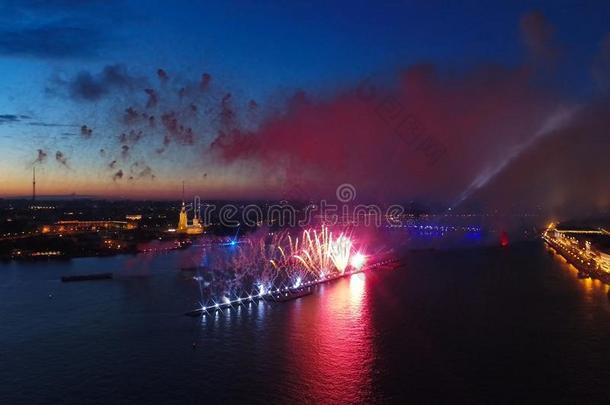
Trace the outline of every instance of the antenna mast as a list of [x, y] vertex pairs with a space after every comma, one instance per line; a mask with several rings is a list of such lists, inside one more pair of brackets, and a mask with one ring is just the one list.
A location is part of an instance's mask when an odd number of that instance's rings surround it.
[[32, 191], [32, 201], [34, 202], [36, 198], [36, 185], [35, 170], [35, 166], [33, 166], [33, 170]]

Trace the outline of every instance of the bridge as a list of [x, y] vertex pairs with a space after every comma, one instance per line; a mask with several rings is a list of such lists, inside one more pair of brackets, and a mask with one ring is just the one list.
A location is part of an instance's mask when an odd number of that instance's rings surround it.
[[556, 231], [565, 234], [587, 234], [606, 235], [610, 235], [610, 231], [607, 230], [602, 228], [596, 229], [583, 230], [581, 229], [559, 229], [555, 228]]

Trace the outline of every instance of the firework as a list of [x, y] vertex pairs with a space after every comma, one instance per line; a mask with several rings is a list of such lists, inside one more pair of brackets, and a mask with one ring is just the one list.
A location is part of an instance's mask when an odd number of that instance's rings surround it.
[[362, 267], [366, 262], [366, 257], [362, 253], [358, 252], [351, 256], [352, 257], [350, 262], [351, 266], [355, 269], [361, 269]]
[[349, 266], [359, 270], [364, 264], [364, 254], [354, 252], [354, 244], [350, 235], [343, 231], [336, 236], [325, 226], [320, 229], [308, 229], [295, 236], [288, 231], [275, 232], [256, 237], [251, 237], [236, 245], [232, 245], [224, 251], [207, 252], [208, 256], [214, 256], [216, 260], [208, 260], [211, 264], [203, 270], [203, 274], [197, 280], [205, 280], [205, 289], [202, 288], [202, 300], [215, 296], [224, 301], [228, 298], [235, 298], [253, 296], [262, 296], [267, 293], [292, 288], [298, 288], [321, 280], [343, 275]]
[[316, 230], [307, 230], [303, 232], [303, 243], [299, 249], [298, 243], [291, 249], [297, 252], [294, 256], [310, 273], [319, 277], [326, 277], [336, 272], [343, 274], [349, 263], [349, 260], [352, 249], [352, 241], [345, 233], [341, 233], [338, 237], [334, 238], [332, 233], [324, 226], [319, 234]]

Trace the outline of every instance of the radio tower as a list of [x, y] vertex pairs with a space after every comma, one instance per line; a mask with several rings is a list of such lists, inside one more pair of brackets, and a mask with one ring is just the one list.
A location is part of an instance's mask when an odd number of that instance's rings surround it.
[[32, 202], [35, 202], [36, 196], [36, 185], [35, 170], [35, 166], [33, 166], [33, 173], [32, 190]]

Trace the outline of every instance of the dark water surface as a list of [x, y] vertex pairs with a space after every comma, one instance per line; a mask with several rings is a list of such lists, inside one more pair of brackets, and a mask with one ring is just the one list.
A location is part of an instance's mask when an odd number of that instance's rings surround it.
[[[406, 254], [402, 268], [358, 275], [322, 287], [313, 295], [290, 303], [252, 305], [225, 315], [193, 320], [180, 314], [193, 307], [198, 298], [197, 286], [177, 271], [183, 252], [152, 256], [76, 259], [68, 262], [0, 263], [0, 404], [69, 403], [210, 403], [219, 401], [253, 403], [354, 403], [391, 402], [512, 403], [519, 402], [576, 403], [609, 402], [607, 383], [610, 379], [610, 310], [605, 287], [596, 281], [578, 279], [575, 270], [549, 254], [539, 242], [500, 248], [414, 252]], [[119, 280], [61, 284], [58, 279], [63, 274], [109, 271], [142, 276]]]

